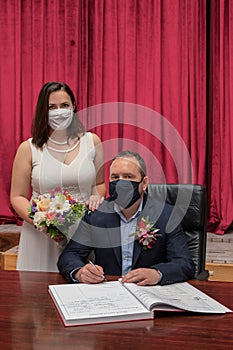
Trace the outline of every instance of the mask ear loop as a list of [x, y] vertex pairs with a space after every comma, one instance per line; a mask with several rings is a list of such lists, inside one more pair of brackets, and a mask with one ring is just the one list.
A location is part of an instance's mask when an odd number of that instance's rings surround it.
[[[143, 182], [143, 180], [148, 176], [144, 175], [140, 182], [139, 183], [139, 184]], [[148, 182], [145, 190], [143, 188], [143, 192], [146, 192], [147, 190]]]
[[142, 183], [146, 176], [145, 174], [140, 181], [139, 184]]

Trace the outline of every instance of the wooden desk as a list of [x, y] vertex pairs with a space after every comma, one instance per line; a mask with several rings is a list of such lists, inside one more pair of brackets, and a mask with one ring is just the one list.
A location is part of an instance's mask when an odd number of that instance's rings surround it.
[[[65, 283], [64, 279], [57, 273], [40, 273], [9, 271], [0, 271], [0, 349], [9, 350], [48, 350], [70, 350], [74, 349], [99, 350], [123, 349], [128, 350], [167, 349], [171, 350], [182, 349], [203, 350], [208, 349], [232, 349], [233, 343], [233, 313], [221, 315], [192, 315], [176, 313], [172, 315], [159, 315], [153, 320], [74, 327], [65, 328], [62, 323], [48, 294], [48, 284], [54, 284]], [[194, 285], [226, 306], [233, 310], [233, 283], [221, 282], [193, 281]]]

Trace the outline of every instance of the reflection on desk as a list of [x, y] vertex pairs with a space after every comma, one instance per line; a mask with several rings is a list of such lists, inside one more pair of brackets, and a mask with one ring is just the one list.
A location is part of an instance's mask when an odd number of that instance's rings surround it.
[[[30, 349], [42, 350], [53, 349], [78, 349], [99, 350], [115, 348], [127, 350], [152, 349], [154, 344], [157, 349], [192, 349], [231, 349], [233, 342], [233, 314], [229, 313], [222, 315], [185, 315], [178, 313], [157, 315], [154, 320], [107, 324], [66, 328], [61, 323], [54, 305], [48, 294], [48, 284], [66, 283], [62, 276], [56, 273], [0, 271], [0, 348], [5, 350]], [[202, 281], [191, 281], [193, 285], [229, 308], [233, 310], [233, 283]]]

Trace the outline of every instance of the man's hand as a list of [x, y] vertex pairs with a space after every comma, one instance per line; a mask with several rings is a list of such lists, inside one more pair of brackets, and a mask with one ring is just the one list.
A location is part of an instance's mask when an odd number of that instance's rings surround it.
[[103, 268], [102, 267], [98, 265], [94, 265], [94, 266], [89, 263], [87, 264], [76, 272], [74, 276], [79, 282], [91, 284], [104, 282], [103, 281], [105, 280]]
[[122, 278], [122, 283], [135, 283], [140, 286], [150, 285], [154, 285], [158, 283], [160, 281], [161, 277], [160, 272], [159, 274], [158, 270], [151, 268], [137, 268], [139, 269], [132, 270], [128, 273]]

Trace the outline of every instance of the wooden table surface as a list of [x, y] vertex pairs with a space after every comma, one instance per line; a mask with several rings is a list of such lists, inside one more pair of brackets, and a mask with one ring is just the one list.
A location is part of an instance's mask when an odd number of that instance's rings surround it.
[[[159, 314], [152, 320], [84, 326], [65, 328], [60, 319], [48, 293], [48, 284], [66, 283], [60, 275], [55, 273], [0, 271], [0, 350], [18, 349], [29, 350], [45, 350], [49, 349], [60, 350], [84, 349], [89, 350], [109, 350], [114, 349], [135, 350], [160, 349], [178, 350], [233, 349], [233, 312], [222, 315], [201, 315], [174, 313], [170, 314]], [[222, 282], [194, 281], [193, 285], [233, 310], [233, 283]]]

